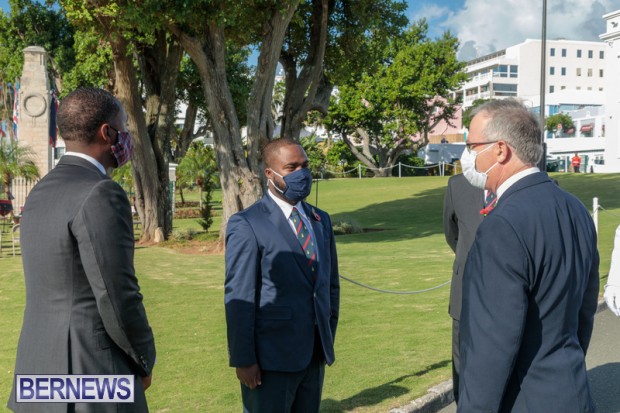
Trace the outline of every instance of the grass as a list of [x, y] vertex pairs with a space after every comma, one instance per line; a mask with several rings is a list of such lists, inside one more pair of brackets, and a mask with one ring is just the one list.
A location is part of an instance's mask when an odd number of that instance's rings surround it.
[[[449, 286], [419, 295], [391, 295], [375, 293], [342, 280], [340, 321], [336, 343], [336, 364], [326, 370], [322, 412], [385, 412], [426, 393], [428, 387], [450, 378], [450, 319], [447, 313]], [[137, 247], [136, 266], [149, 318], [155, 332], [158, 355], [152, 388], [147, 392], [152, 412], [236, 412], [241, 410], [239, 385], [232, 369], [228, 367], [223, 306], [224, 263], [222, 254], [183, 254], [177, 249], [157, 247]], [[357, 222], [362, 228], [378, 230], [337, 237], [341, 274], [376, 287], [394, 290], [419, 290], [437, 285], [450, 279], [453, 255], [445, 242], [442, 230], [442, 203], [447, 177], [412, 177], [411, 178], [330, 180], [319, 183], [318, 206], [330, 212], [334, 221]], [[0, 398], [8, 398], [24, 302], [23, 277], [20, 259], [4, 256], [0, 260], [0, 377]], [[590, 209], [594, 195], [605, 209], [599, 216], [601, 267], [601, 276], [607, 275], [615, 228], [620, 224], [620, 192], [618, 186], [620, 175], [556, 174], [561, 187], [577, 194]], [[201, 230], [196, 220], [175, 220], [175, 228]], [[219, 219], [212, 229], [216, 234], [220, 223]], [[314, 190], [309, 199], [313, 204], [316, 199]]]

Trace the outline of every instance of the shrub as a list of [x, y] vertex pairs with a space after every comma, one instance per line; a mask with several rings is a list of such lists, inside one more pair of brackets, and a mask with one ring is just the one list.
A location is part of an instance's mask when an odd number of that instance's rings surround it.
[[349, 234], [362, 233], [363, 231], [362, 227], [357, 223], [353, 221], [336, 221], [332, 223], [333, 229], [335, 235], [344, 235]]

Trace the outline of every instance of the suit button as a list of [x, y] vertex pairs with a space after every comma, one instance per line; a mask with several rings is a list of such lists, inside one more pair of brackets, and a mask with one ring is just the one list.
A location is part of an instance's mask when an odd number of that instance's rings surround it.
[[316, 293], [317, 292], [313, 293], [313, 297], [316, 298]]

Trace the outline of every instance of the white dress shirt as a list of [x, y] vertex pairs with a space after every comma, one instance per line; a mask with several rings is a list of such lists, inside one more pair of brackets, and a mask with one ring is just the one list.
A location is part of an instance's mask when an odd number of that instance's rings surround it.
[[498, 201], [502, 194], [504, 193], [513, 185], [520, 180], [527, 176], [541, 171], [536, 167], [532, 167], [527, 169], [526, 169], [513, 175], [501, 184], [497, 191], [497, 195]]
[[79, 157], [86, 160], [92, 164], [97, 167], [102, 174], [107, 175], [105, 169], [101, 163], [99, 162], [94, 158], [86, 154], [77, 152], [70, 151], [66, 151], [63, 156], [74, 156]]

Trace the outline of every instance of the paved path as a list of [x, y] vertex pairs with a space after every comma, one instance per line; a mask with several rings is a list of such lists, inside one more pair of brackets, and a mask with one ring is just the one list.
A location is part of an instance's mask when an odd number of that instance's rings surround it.
[[[604, 309], [596, 315], [593, 335], [587, 357], [587, 363], [592, 393], [598, 408], [597, 413], [620, 413], [620, 318], [613, 315], [605, 306]], [[456, 407], [454, 402], [437, 413], [456, 413]]]

